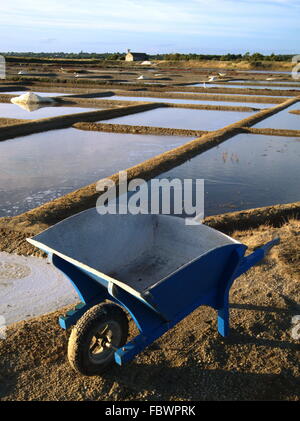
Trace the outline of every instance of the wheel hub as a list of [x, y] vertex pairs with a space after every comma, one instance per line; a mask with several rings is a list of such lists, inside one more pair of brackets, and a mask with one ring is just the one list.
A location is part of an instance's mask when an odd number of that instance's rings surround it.
[[100, 327], [97, 331], [93, 333], [91, 340], [89, 349], [89, 353], [90, 359], [94, 361], [99, 363], [111, 357], [112, 353], [118, 348], [112, 344], [113, 340], [117, 344], [119, 340], [119, 329], [115, 326], [113, 322], [105, 324], [107, 325]]

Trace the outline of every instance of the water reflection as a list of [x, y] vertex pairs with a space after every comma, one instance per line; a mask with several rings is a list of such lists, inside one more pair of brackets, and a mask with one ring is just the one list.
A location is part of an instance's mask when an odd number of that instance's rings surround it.
[[94, 132], [86, 132], [71, 128], [46, 132], [0, 142], [0, 216], [11, 216], [26, 211], [90, 183], [136, 164], [144, 160], [189, 141], [192, 138], [172, 136], [151, 136]]
[[214, 148], [159, 176], [159, 178], [178, 178], [205, 179], [205, 209], [206, 215], [217, 214], [227, 212], [296, 201], [300, 201], [300, 173], [299, 169], [300, 151], [300, 138], [280, 137], [245, 134], [240, 134]]
[[288, 111], [296, 110], [300, 110], [300, 101], [283, 110], [282, 111], [271, 116], [258, 123], [252, 127], [263, 128], [286, 129], [300, 130], [300, 115], [292, 114]]
[[180, 108], [159, 108], [156, 109], [125, 116], [111, 119], [104, 121], [114, 124], [119, 124], [143, 126], [150, 126], [166, 128], [190, 129], [199, 130], [216, 130], [245, 118], [252, 114], [251, 112], [218, 111], [206, 110], [199, 110]]
[[[135, 97], [119, 96], [115, 95], [115, 96], [104, 98], [100, 98], [103, 99], [113, 100], [126, 101], [139, 101], [160, 102], [173, 103], [194, 104], [213, 105], [217, 106], [220, 105], [237, 106], [241, 106], [257, 108], [267, 108], [274, 105], [273, 104], [253, 103], [234, 102], [226, 101], [201, 100], [184, 99], [170, 98], [145, 97]], [[181, 94], [184, 92], [180, 92]]]
[[[47, 104], [47, 106], [43, 106], [38, 108], [34, 110], [25, 108], [16, 104], [8, 103], [0, 103], [0, 118], [30, 119], [35, 119], [51, 117], [62, 115], [77, 113], [92, 111], [96, 110], [92, 108], [74, 107], [69, 107], [57, 105]], [[102, 108], [97, 108], [98, 111]]]

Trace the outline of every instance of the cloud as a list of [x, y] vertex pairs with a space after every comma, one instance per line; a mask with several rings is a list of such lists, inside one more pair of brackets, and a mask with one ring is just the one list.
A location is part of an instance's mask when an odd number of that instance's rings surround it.
[[[91, 0], [84, 2], [76, 0], [70, 1], [44, 0], [42, 8], [39, 1], [33, 0], [25, 2], [18, 0], [12, 0], [11, 3], [3, 6], [0, 18], [0, 22], [7, 25], [16, 26], [46, 28], [63, 28], [68, 29], [75, 28], [79, 30], [88, 29], [125, 31], [136, 32], [155, 32], [192, 34], [225, 33], [229, 27], [233, 36], [242, 29], [248, 33], [254, 32], [250, 24], [252, 19], [245, 9], [245, 2], [250, 10], [255, 22], [254, 29], [261, 25], [261, 30], [264, 31], [266, 19], [265, 14], [261, 15], [257, 7], [253, 7], [253, 1], [245, 0], [236, 1], [228, 0], [213, 0], [209, 2], [201, 0], [192, 0], [188, 2], [161, 0], [143, 0], [143, 2], [132, 0], [117, 0], [113, 2]], [[257, 3], [279, 3], [290, 4], [291, 0], [265, 0]], [[272, 18], [280, 20], [280, 16], [276, 17]]]
[[56, 34], [63, 32], [65, 37], [72, 42], [72, 38], [76, 32], [84, 38], [90, 33], [90, 42], [97, 42], [92, 38], [97, 32], [100, 40], [108, 36], [113, 39], [120, 38], [120, 45], [132, 34], [138, 36], [148, 35], [149, 41], [152, 37], [161, 35], [161, 44], [177, 44], [173, 40], [193, 37], [198, 37], [201, 43], [209, 38], [222, 40], [231, 39], [233, 43], [243, 39], [264, 40], [274, 40], [274, 48], [278, 39], [286, 39], [286, 43], [290, 42], [291, 34], [299, 40], [298, 29], [298, 18], [299, 14], [295, 13], [295, 8], [299, 9], [300, 2], [295, 0], [209, 0], [190, 0], [185, 2], [181, 0], [116, 0], [109, 2], [105, 0], [45, 0], [41, 3], [37, 0], [12, 0], [1, 5], [0, 26], [0, 34], [13, 37], [16, 30], [31, 33], [44, 33], [46, 39], [54, 41], [61, 38]]

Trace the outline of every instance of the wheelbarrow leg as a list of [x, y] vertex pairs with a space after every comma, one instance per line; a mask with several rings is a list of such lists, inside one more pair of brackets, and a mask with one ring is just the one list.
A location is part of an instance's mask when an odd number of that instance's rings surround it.
[[229, 306], [228, 301], [222, 308], [218, 310], [218, 332], [224, 337], [228, 336], [229, 332]]

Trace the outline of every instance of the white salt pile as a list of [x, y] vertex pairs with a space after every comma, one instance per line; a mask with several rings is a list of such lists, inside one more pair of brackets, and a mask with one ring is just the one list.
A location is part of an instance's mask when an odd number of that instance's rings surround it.
[[36, 104], [43, 103], [52, 102], [56, 101], [52, 98], [48, 97], [42, 97], [32, 92], [28, 92], [24, 94], [17, 97], [12, 98], [11, 101], [12, 103], [17, 104], [23, 103], [24, 104]]
[[141, 76], [138, 77], [137, 80], [150, 80], [150, 78], [146, 76], [141, 75]]

